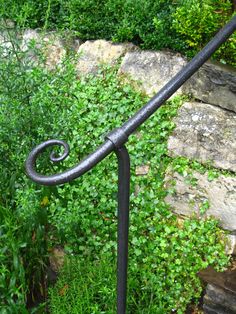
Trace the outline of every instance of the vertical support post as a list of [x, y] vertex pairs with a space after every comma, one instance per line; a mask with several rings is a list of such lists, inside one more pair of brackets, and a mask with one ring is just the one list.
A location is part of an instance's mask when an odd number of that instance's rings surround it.
[[127, 285], [127, 280], [128, 258], [128, 241], [129, 219], [129, 209], [130, 187], [130, 160], [128, 152], [125, 146], [123, 146], [115, 150], [118, 161], [118, 236], [117, 259], [117, 314], [126, 314]]

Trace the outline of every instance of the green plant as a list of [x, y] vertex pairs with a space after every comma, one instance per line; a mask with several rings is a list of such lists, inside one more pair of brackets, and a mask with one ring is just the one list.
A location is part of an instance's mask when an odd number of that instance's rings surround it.
[[0, 228], [0, 271], [0, 303], [1, 313], [26, 313], [25, 304], [26, 296], [26, 292], [25, 271], [19, 253], [21, 249], [25, 247], [25, 243], [20, 239], [16, 237], [18, 232], [19, 227], [17, 224], [13, 214], [9, 208], [5, 208], [0, 205], [0, 219], [1, 223]]
[[[232, 15], [232, 3], [228, 0], [221, 1], [209, 0], [205, 1], [189, 0], [185, 1], [179, 0], [179, 6], [173, 16], [173, 27], [183, 38], [187, 45], [186, 50], [189, 56], [193, 56], [198, 51], [202, 49], [206, 44], [221, 27], [223, 27]], [[231, 35], [233, 36], [216, 52], [215, 56], [219, 58], [223, 63], [229, 62], [235, 65], [236, 53], [235, 55], [236, 39], [235, 35]]]
[[115, 276], [116, 272], [113, 261], [111, 260], [106, 256], [101, 256], [100, 260], [92, 260], [87, 257], [81, 256], [68, 258], [65, 262], [65, 264], [60, 274], [60, 278], [54, 287], [49, 290], [50, 305], [49, 303], [50, 312], [55, 314], [64, 313], [78, 314], [87, 313], [92, 313], [96, 314], [105, 313], [115, 313], [115, 301], [116, 297], [115, 286]]
[[[133, 223], [131, 224], [128, 285], [128, 313], [170, 313], [174, 311], [183, 314], [188, 303], [199, 298], [202, 289], [200, 281], [196, 274], [200, 270], [210, 265], [217, 265], [218, 270], [224, 268], [227, 262], [223, 252], [223, 242], [222, 234], [215, 221], [207, 220], [188, 219], [182, 225], [173, 215], [163, 218], [149, 214], [144, 212], [137, 215], [139, 219], [134, 219], [137, 214], [131, 216]], [[115, 313], [115, 260], [108, 255], [99, 253], [97, 258], [81, 255], [69, 257], [60, 275], [56, 286], [49, 290], [50, 301], [49, 306], [53, 314], [58, 314], [67, 312], [74, 313]], [[146, 223], [143, 222], [145, 217]]]
[[[151, 0], [86, 0], [82, 1], [78, 0], [46, 0], [40, 1], [26, 0], [22, 1], [6, 0], [1, 0], [0, 13], [0, 17], [11, 19], [23, 28], [31, 27], [32, 28], [40, 27], [46, 29], [68, 29], [75, 31], [82, 40], [103, 38], [115, 41], [131, 41], [145, 49], [160, 49], [167, 48], [178, 51], [190, 57], [191, 57], [204, 46], [223, 25], [229, 20], [233, 13], [232, 4], [230, 0], [208, 0], [204, 1], [192, 0], [157, 0], [159, 1]], [[215, 57], [225, 63], [229, 63], [235, 65], [235, 34], [215, 53]]]
[[[42, 67], [39, 54], [37, 66], [29, 59], [29, 51], [22, 51], [14, 29], [6, 28], [4, 31], [5, 41], [0, 50], [0, 62], [1, 84], [0, 91], [1, 107], [0, 122], [1, 126], [0, 131], [1, 146], [0, 153], [1, 186], [0, 191], [1, 223], [1, 241], [0, 245], [2, 274], [1, 290], [1, 305], [3, 313], [24, 313], [26, 298], [29, 304], [34, 304], [36, 299], [46, 295], [46, 283], [47, 249], [47, 213], [40, 200], [40, 188], [36, 193], [31, 184], [24, 176], [24, 164], [25, 158], [32, 146], [36, 144], [33, 139], [42, 140], [50, 127], [55, 109], [41, 105], [42, 98], [33, 103], [33, 95], [39, 93], [42, 84], [48, 84], [54, 77], [53, 73]], [[23, 186], [27, 191], [26, 196], [30, 195], [27, 201], [22, 195]], [[34, 53], [32, 44], [28, 49]], [[69, 67], [66, 72], [68, 76]], [[10, 241], [5, 241], [6, 237]], [[46, 118], [50, 119], [50, 123]]]

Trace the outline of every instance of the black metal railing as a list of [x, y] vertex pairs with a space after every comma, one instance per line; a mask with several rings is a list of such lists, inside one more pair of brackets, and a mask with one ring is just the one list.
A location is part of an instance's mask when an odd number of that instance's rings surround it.
[[234, 16], [228, 24], [218, 32], [212, 40], [206, 45], [204, 49], [200, 52], [176, 75], [143, 107], [132, 117], [120, 127], [110, 132], [105, 138], [105, 142], [89, 155], [74, 167], [61, 173], [47, 176], [37, 173], [36, 168], [36, 161], [38, 157], [45, 149], [56, 145], [63, 146], [64, 152], [62, 156], [58, 157], [52, 152], [50, 156], [51, 161], [56, 162], [64, 160], [69, 154], [69, 147], [66, 142], [59, 140], [49, 140], [39, 145], [33, 149], [26, 161], [26, 171], [28, 176], [37, 183], [44, 185], [57, 185], [66, 183], [81, 176], [92, 168], [109, 154], [115, 151], [118, 161], [118, 241], [117, 264], [117, 314], [126, 314], [127, 278], [128, 252], [129, 209], [130, 165], [129, 154], [125, 146], [129, 136], [143, 123], [172, 95], [205, 63], [221, 44], [225, 42], [228, 38], [236, 29], [236, 16]]

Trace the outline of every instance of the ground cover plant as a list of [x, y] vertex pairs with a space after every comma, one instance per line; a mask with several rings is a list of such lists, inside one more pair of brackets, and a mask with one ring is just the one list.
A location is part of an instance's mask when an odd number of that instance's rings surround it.
[[[28, 309], [38, 300], [46, 299], [48, 290], [46, 276], [48, 257], [52, 248], [56, 246], [63, 246], [68, 256], [76, 256], [69, 259], [55, 288], [50, 290], [49, 310], [53, 313], [57, 313], [71, 302], [71, 313], [81, 313], [81, 306], [86, 307], [88, 312], [101, 313], [114, 313], [116, 237], [116, 222], [117, 164], [115, 156], [110, 156], [81, 178], [67, 185], [49, 188], [37, 186], [27, 179], [24, 173], [24, 161], [30, 150], [37, 144], [49, 138], [67, 139], [71, 148], [71, 157], [60, 165], [53, 165], [48, 162], [48, 152], [39, 160], [39, 168], [43, 173], [56, 172], [71, 166], [88, 154], [102, 142], [105, 135], [115, 127], [119, 126], [147, 101], [147, 97], [135, 91], [131, 85], [122, 83], [117, 76], [117, 68], [102, 68], [96, 77], [91, 76], [85, 79], [78, 79], [74, 64], [78, 56], [68, 55], [61, 66], [53, 70], [45, 68], [42, 54], [35, 49], [34, 42], [24, 53], [20, 48], [20, 42], [11, 29], [5, 29], [6, 41], [11, 44], [9, 50], [3, 45], [0, 52], [0, 137], [1, 141], [0, 154], [1, 189], [0, 206], [1, 227], [0, 258], [1, 275], [0, 279], [1, 313], [26, 313], [37, 311]], [[167, 156], [166, 140], [174, 127], [172, 120], [184, 99], [180, 97], [176, 97], [165, 105], [132, 136], [128, 144], [132, 164], [130, 247], [129, 278], [129, 313], [169, 313], [176, 311], [183, 313], [188, 303], [200, 296], [201, 286], [195, 272], [209, 265], [214, 265], [220, 269], [224, 268], [228, 261], [224, 253], [224, 244], [223, 235], [215, 221], [202, 219], [189, 219], [183, 224], [173, 215], [164, 201], [166, 192], [163, 186], [163, 179], [166, 168], [174, 161]], [[148, 165], [150, 169], [146, 176], [135, 176], [136, 166]], [[77, 296], [77, 285], [84, 285]], [[36, 54], [37, 58], [32, 58], [32, 51]], [[75, 273], [71, 278], [68, 273]]]
[[[225, 23], [229, 20], [233, 13], [235, 8], [232, 0], [157, 0], [71, 0], [67, 1], [59, 0], [45, 0], [41, 1], [27, 0], [1, 0], [0, 13], [0, 17], [9, 18], [15, 21], [19, 25], [24, 28], [62, 29], [68, 29], [76, 32], [80, 39], [84, 40], [91, 39], [107, 39], [115, 41], [131, 41], [146, 49], [159, 49], [168, 48], [182, 53], [191, 57], [204, 46]], [[235, 65], [235, 59], [236, 35], [232, 35], [230, 40], [219, 49], [214, 57], [223, 62]]]

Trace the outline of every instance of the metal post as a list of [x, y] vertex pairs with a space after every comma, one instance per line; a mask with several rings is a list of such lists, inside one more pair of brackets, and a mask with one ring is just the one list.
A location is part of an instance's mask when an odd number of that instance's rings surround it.
[[117, 314], [126, 314], [127, 285], [127, 279], [128, 257], [128, 240], [129, 218], [129, 207], [130, 185], [130, 160], [128, 152], [125, 146], [123, 146], [115, 151], [118, 159], [118, 236], [117, 259]]

